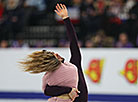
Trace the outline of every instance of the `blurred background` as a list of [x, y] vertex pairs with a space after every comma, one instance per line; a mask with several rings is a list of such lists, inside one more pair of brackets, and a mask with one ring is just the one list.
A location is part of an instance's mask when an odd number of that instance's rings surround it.
[[133, 48], [138, 47], [138, 9], [138, 0], [0, 0], [0, 47], [4, 48], [11, 47], [68, 47], [68, 42], [65, 35], [65, 29], [62, 20], [55, 15], [54, 11], [56, 3], [63, 3], [68, 6], [69, 14], [76, 29], [79, 39], [79, 43], [81, 47], [113, 47], [118, 48], [122, 47]]
[[21, 71], [17, 64], [18, 61], [23, 58], [28, 54], [34, 51], [39, 50], [45, 49], [55, 51], [63, 56], [67, 59], [69, 59], [70, 55], [68, 50], [69, 44], [66, 34], [66, 30], [64, 26], [64, 22], [54, 13], [55, 5], [58, 3], [62, 3], [66, 5], [68, 9], [71, 20], [75, 27], [77, 33], [78, 39], [78, 43], [81, 48], [83, 59], [82, 64], [84, 69], [83, 69], [87, 83], [89, 92], [89, 101], [96, 102], [138, 102], [138, 87], [137, 83], [138, 75], [138, 12], [138, 0], [0, 0], [0, 65], [1, 69], [0, 74], [0, 102], [22, 102], [26, 101], [30, 102], [34, 101], [38, 102], [46, 102], [48, 97], [44, 96], [41, 90], [41, 79], [44, 74], [36, 75], [32, 75], [24, 73]]

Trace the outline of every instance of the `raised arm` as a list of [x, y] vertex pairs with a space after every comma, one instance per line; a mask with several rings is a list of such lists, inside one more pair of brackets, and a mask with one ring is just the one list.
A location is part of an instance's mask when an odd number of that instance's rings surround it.
[[64, 20], [65, 25], [67, 29], [67, 35], [69, 39], [70, 43], [70, 45], [71, 57], [70, 62], [74, 64], [78, 67], [79, 64], [80, 66], [81, 60], [81, 55], [80, 50], [78, 45], [76, 33], [72, 23], [71, 24], [70, 18], [69, 18], [67, 9], [65, 5], [63, 4], [64, 5], [60, 4], [61, 5], [57, 4], [56, 9], [58, 9], [54, 11]]
[[78, 69], [79, 80], [78, 85], [78, 89], [80, 92], [79, 97], [75, 99], [75, 101], [73, 102], [87, 102], [88, 100], [88, 94], [87, 87], [83, 73], [81, 66], [81, 55], [80, 50], [78, 45], [76, 33], [72, 23], [71, 22], [68, 16], [68, 12], [67, 11], [66, 6], [61, 4], [62, 5], [57, 5], [56, 9], [57, 7], [57, 10], [55, 11], [64, 21], [65, 25], [67, 29], [67, 34], [70, 41], [70, 43], [71, 57], [70, 62], [76, 65]]

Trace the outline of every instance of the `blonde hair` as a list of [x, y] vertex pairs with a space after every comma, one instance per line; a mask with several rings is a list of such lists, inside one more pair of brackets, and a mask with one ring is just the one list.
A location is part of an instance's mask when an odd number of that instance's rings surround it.
[[28, 56], [24, 61], [20, 62], [19, 62], [21, 66], [22, 64], [23, 70], [26, 72], [35, 73], [48, 72], [46, 71], [50, 72], [54, 71], [58, 68], [61, 63], [55, 56], [53, 52], [51, 52], [43, 50], [44, 51], [37, 51], [29, 55]]

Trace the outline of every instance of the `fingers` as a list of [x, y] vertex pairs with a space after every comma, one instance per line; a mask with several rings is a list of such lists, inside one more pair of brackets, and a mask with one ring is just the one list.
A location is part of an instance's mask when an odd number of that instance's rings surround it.
[[73, 100], [77, 97], [79, 97], [78, 93], [79, 93], [78, 89], [76, 88], [72, 88], [72, 90], [69, 94], [70, 98]]
[[73, 88], [73, 91], [74, 89], [77, 93], [81, 93], [80, 92], [77, 88]]
[[61, 14], [56, 10], [54, 10], [57, 14], [57, 15]]
[[78, 93], [80, 93], [80, 91], [78, 90], [75, 91]]
[[61, 3], [60, 5], [58, 4], [57, 4], [58, 9], [61, 10], [61, 6], [60, 8]]
[[60, 4], [61, 9], [64, 9], [62, 4]]
[[58, 4], [57, 3], [56, 9], [59, 13], [61, 9], [61, 7], [60, 9]]
[[63, 8], [66, 9], [67, 9], [65, 5], [63, 3]]
[[79, 96], [75, 90], [73, 92], [72, 90], [69, 94], [69, 95], [72, 100], [73, 102], [77, 96], [78, 98]]
[[57, 3], [56, 8], [58, 12], [64, 9], [66, 9], [66, 6], [63, 4], [58, 4]]
[[68, 16], [68, 12], [66, 6], [63, 4], [57, 4], [56, 6], [56, 10], [54, 10], [57, 14], [58, 15], [63, 19], [66, 19]]

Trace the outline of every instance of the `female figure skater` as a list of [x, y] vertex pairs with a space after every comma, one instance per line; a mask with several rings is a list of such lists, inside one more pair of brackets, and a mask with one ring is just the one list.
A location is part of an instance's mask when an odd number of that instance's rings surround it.
[[[69, 39], [70, 43], [70, 47], [71, 55], [70, 63], [71, 63], [77, 66], [78, 70], [79, 80], [78, 85], [78, 89], [80, 92], [79, 97], [75, 98], [76, 96], [72, 94], [72, 95], [74, 102], [87, 102], [88, 100], [88, 93], [86, 84], [83, 73], [81, 65], [81, 55], [79, 47], [77, 41], [78, 41], [77, 38], [74, 28], [72, 24], [68, 15], [68, 12], [66, 6], [61, 4], [57, 4], [55, 12], [62, 18], [65, 24], [67, 31], [67, 35]], [[73, 92], [73, 89], [69, 87], [61, 86], [52, 86], [47, 84], [45, 89], [44, 92], [45, 95], [54, 97], [55, 96], [59, 96], [63, 94], [65, 94]], [[71, 75], [70, 77], [72, 77]]]
[[[53, 97], [48, 100], [50, 102], [73, 102], [71, 101], [78, 102], [87, 102], [88, 95], [87, 88], [83, 74], [81, 66], [81, 56], [79, 48], [75, 31], [73, 26], [69, 18], [66, 6], [61, 4], [57, 4], [55, 12], [64, 20], [65, 25], [67, 29], [68, 39], [69, 37], [70, 42], [71, 58], [69, 63], [64, 62], [64, 58], [53, 52], [45, 51], [46, 50], [41, 51], [37, 51], [28, 56], [27, 60], [23, 62], [19, 62], [23, 65], [24, 69], [24, 71], [32, 73], [37, 73], [46, 72], [46, 73], [43, 78], [43, 84], [42, 88], [44, 92], [45, 95], [51, 96]], [[77, 89], [77, 84], [80, 91], [79, 98], [77, 94], [78, 93], [79, 93]], [[78, 79], [78, 75], [79, 77], [79, 82]]]

